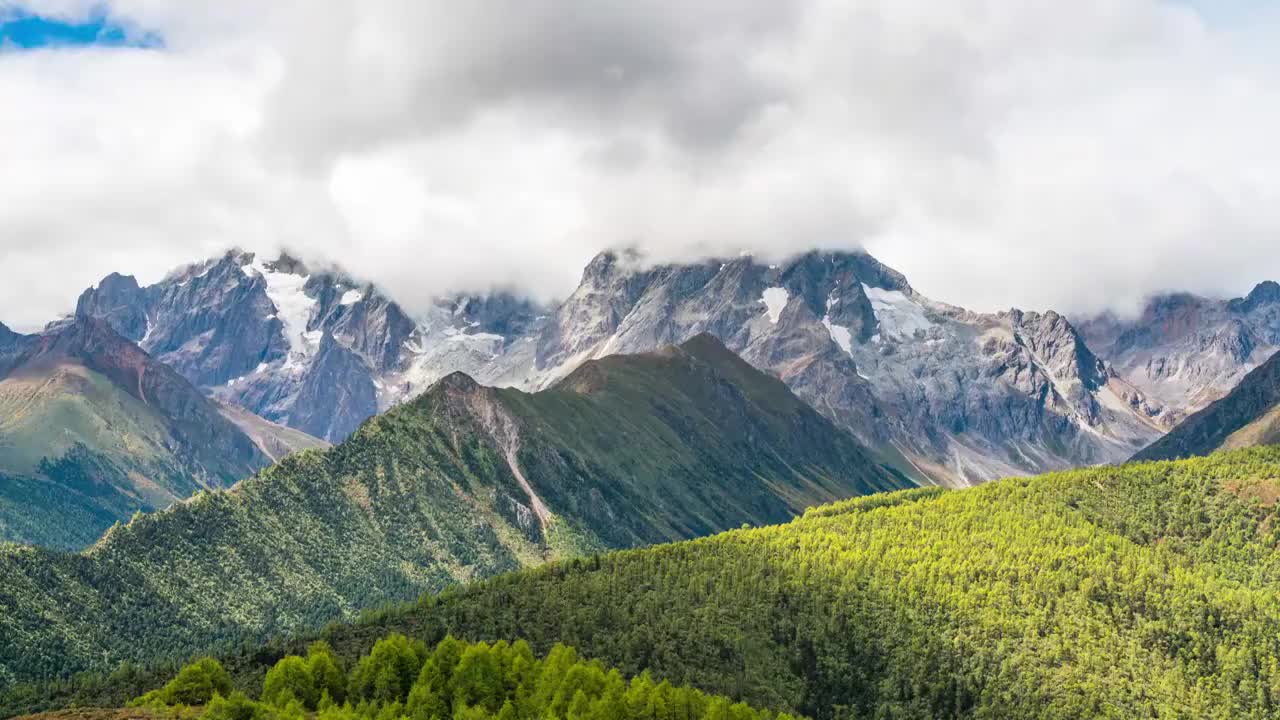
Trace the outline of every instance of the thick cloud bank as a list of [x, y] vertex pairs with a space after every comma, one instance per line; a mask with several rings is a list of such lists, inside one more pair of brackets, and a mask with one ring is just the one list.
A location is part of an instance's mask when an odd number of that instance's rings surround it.
[[[638, 246], [659, 260], [741, 252], [777, 258], [802, 249], [865, 247], [906, 272], [916, 286], [936, 298], [984, 310], [1016, 305], [1081, 312], [1132, 307], [1149, 293], [1176, 288], [1218, 294], [1241, 293], [1263, 278], [1280, 278], [1280, 146], [1280, 54], [1265, 41], [1280, 29], [1280, 15], [1242, 3], [1211, 17], [1192, 4], [1138, 0], [1052, 1], [776, 0], [526, 0], [396, 0], [186, 3], [116, 0], [105, 7], [117, 24], [163, 39], [161, 47], [0, 48], [0, 320], [32, 328], [71, 306], [78, 291], [113, 269], [154, 279], [171, 267], [235, 245], [268, 251], [283, 246], [332, 260], [382, 284], [412, 305], [441, 292], [509, 286], [547, 298], [570, 291], [584, 262], [602, 246]], [[19, 4], [43, 17], [76, 19], [104, 9], [99, 1], [55, 0]]]

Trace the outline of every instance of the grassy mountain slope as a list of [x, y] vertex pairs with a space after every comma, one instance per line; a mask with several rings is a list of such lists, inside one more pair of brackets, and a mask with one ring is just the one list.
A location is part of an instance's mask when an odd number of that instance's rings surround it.
[[0, 472], [7, 480], [0, 485], [0, 540], [23, 541], [64, 548], [85, 547], [115, 521], [126, 519], [136, 511], [163, 508], [202, 489], [225, 487], [269, 463], [269, 456], [261, 447], [189, 383], [100, 322], [80, 319], [32, 336], [6, 335], [0, 365]]
[[[1189, 460], [1098, 468], [996, 482], [963, 492], [922, 489], [852, 500], [818, 508], [787, 524], [724, 533], [710, 538], [559, 563], [450, 589], [412, 606], [324, 633], [341, 657], [356, 658], [391, 630], [432, 642], [449, 632], [471, 640], [527, 639], [538, 652], [562, 641], [631, 675], [650, 668], [654, 676], [777, 710], [795, 710], [819, 718], [1274, 718], [1280, 709], [1280, 520], [1274, 501], [1280, 493], [1280, 448], [1259, 448]], [[303, 639], [227, 658], [238, 684], [251, 688], [283, 653], [301, 651]]]
[[782, 382], [754, 370], [713, 341], [705, 338], [654, 355], [607, 359], [589, 365], [546, 394], [482, 388], [460, 373], [447, 377], [418, 399], [365, 423], [350, 439], [328, 451], [301, 452], [224, 492], [206, 492], [166, 510], [113, 529], [85, 553], [73, 555], [20, 547], [0, 548], [0, 680], [50, 676], [127, 659], [170, 657], [221, 643], [308, 628], [365, 608], [455, 583], [594, 550], [685, 538], [742, 525], [788, 518], [813, 504], [904, 484], [870, 462], [857, 443], [789, 394]]
[[1136, 455], [1134, 459], [1145, 460], [1174, 459], [1209, 454], [1220, 449], [1249, 447], [1280, 442], [1280, 354], [1277, 354], [1245, 376], [1231, 392], [1202, 410], [1188, 417], [1166, 435]]
[[[842, 432], [831, 432], [831, 424], [794, 395], [780, 380], [756, 370], [708, 334], [651, 354], [609, 357], [586, 364], [547, 391], [529, 394], [513, 390], [501, 390], [502, 403], [531, 431], [537, 447], [549, 450], [522, 453], [526, 476], [538, 478], [539, 490], [552, 505], [574, 507], [580, 516], [611, 518], [589, 529], [615, 548], [699, 536], [747, 522], [762, 524], [787, 520], [810, 506], [845, 497], [910, 486], [906, 478], [891, 476]], [[592, 488], [592, 477], [616, 478], [616, 482]], [[644, 518], [626, 509], [647, 507]]]

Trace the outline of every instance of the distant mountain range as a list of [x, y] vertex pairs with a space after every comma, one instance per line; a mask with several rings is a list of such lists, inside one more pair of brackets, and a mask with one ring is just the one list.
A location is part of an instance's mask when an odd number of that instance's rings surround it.
[[1135, 456], [1134, 460], [1169, 460], [1209, 454], [1224, 449], [1234, 449], [1280, 443], [1280, 354], [1276, 354], [1249, 373], [1225, 396], [1188, 417], [1166, 435]]
[[[82, 493], [55, 499], [73, 480], [48, 481], [48, 472], [75, 475], [75, 469], [38, 471], [39, 460], [89, 462], [83, 452], [59, 440], [47, 450], [10, 430], [0, 431], [0, 453], [6, 443], [38, 455], [0, 467], [6, 475], [0, 537], [68, 547], [83, 546], [111, 523], [139, 509], [159, 508], [202, 487], [219, 487], [316, 438], [339, 442], [370, 417], [411, 399], [450, 372], [463, 371], [485, 384], [535, 390], [548, 387], [594, 357], [650, 351], [709, 332], [756, 367], [781, 377], [797, 395], [870, 448], [880, 463], [917, 482], [967, 485], [998, 477], [1125, 460], [1227, 391], [1280, 346], [1280, 285], [1264, 282], [1246, 297], [1222, 302], [1184, 294], [1155, 298], [1135, 321], [1104, 315], [1074, 322], [1052, 311], [979, 314], [932, 300], [918, 293], [902, 275], [863, 252], [806, 254], [774, 267], [745, 256], [657, 267], [630, 253], [601, 252], [586, 268], [576, 291], [551, 308], [504, 293], [445, 297], [411, 313], [375, 286], [335, 268], [314, 267], [287, 255], [270, 261], [244, 251], [235, 252], [182, 268], [149, 287], [115, 273], [81, 294], [73, 321], [59, 321], [45, 335], [97, 318], [198, 389], [259, 448], [258, 457], [207, 458], [201, 467], [170, 463], [157, 490], [126, 480], [107, 483], [127, 491], [88, 501]], [[0, 361], [30, 340], [0, 331]], [[126, 447], [122, 434], [84, 445]], [[22, 510], [60, 505], [57, 515]], [[131, 445], [116, 458], [149, 453]]]
[[1156, 420], [1167, 429], [1228, 393], [1242, 378], [1280, 350], [1280, 284], [1268, 280], [1257, 285], [1246, 297], [1227, 300], [1205, 298], [1187, 293], [1167, 294], [1150, 299], [1138, 317], [1124, 320], [1111, 313], [1079, 321], [1078, 326], [1092, 349], [1108, 360], [1118, 375], [1145, 395], [1160, 412]]
[[123, 335], [209, 393], [273, 421], [333, 442], [345, 438], [369, 417], [411, 397], [453, 370], [473, 370], [502, 352], [507, 336], [520, 336], [541, 311], [533, 305], [507, 296], [445, 299], [415, 319], [377, 289], [336, 270], [313, 270], [288, 255], [268, 262], [250, 253], [237, 251], [178, 270], [154, 285], [141, 288], [133, 277], [112, 274], [80, 296], [75, 315], [105, 319]]
[[154, 359], [99, 320], [81, 317], [56, 325], [37, 335], [19, 335], [0, 325], [0, 540], [18, 540], [69, 548], [83, 547], [97, 539], [110, 525], [137, 512], [162, 508], [201, 489], [226, 487], [292, 450], [321, 444], [310, 437], [208, 399], [170, 367]]
[[180, 656], [193, 650], [296, 631], [450, 584], [559, 558], [700, 536], [735, 527], [787, 521], [814, 504], [913, 485], [880, 465], [854, 439], [797, 398], [782, 382], [751, 367], [708, 335], [652, 353], [590, 360], [549, 388], [535, 393], [483, 387], [459, 372], [445, 376], [419, 397], [362, 425], [350, 438], [330, 450], [298, 453], [227, 491], [211, 491], [113, 529], [85, 552], [72, 555], [34, 547], [0, 546], [0, 684], [136, 659]]
[[280, 423], [329, 440], [341, 440], [366, 418], [414, 396], [440, 377], [459, 369], [487, 384], [535, 390], [550, 385], [592, 357], [649, 351], [708, 331], [752, 364], [782, 377], [802, 398], [871, 447], [883, 461], [919, 481], [963, 485], [1007, 475], [1123, 460], [1163, 433], [1166, 409], [1101, 361], [1068, 319], [1052, 312], [975, 313], [931, 300], [914, 291], [905, 277], [864, 253], [808, 253], [780, 266], [767, 266], [747, 256], [682, 265], [653, 266], [628, 253], [602, 253], [589, 264], [575, 293], [550, 309], [506, 294], [441, 298], [419, 315], [408, 312], [381, 291], [336, 269], [315, 270], [288, 255], [272, 261], [237, 251], [178, 271], [145, 289], [130, 278], [113, 274], [79, 298], [77, 314], [102, 318], [210, 394]]

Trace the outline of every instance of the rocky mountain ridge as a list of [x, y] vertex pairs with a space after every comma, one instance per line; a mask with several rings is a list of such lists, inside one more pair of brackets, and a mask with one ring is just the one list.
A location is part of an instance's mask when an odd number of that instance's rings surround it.
[[260, 418], [234, 418], [233, 412], [201, 393], [170, 367], [157, 361], [115, 332], [105, 321], [82, 317], [56, 324], [40, 334], [21, 335], [0, 329], [0, 475], [0, 539], [38, 542], [58, 547], [82, 547], [116, 521], [126, 519], [136, 511], [159, 509], [202, 489], [228, 486], [293, 449], [317, 444], [295, 431], [274, 427]]
[[1116, 373], [1162, 409], [1156, 419], [1165, 430], [1224, 396], [1250, 372], [1280, 350], [1280, 284], [1268, 280], [1257, 285], [1246, 297], [1222, 300], [1185, 293], [1164, 294], [1151, 299], [1136, 318], [1126, 319], [1109, 312], [1076, 323], [1092, 348], [1111, 363]]
[[374, 286], [335, 270], [315, 271], [287, 255], [273, 262], [234, 250], [223, 256], [176, 272], [155, 285], [140, 288], [132, 278], [111, 275], [80, 298], [78, 314], [101, 317], [214, 396], [280, 423], [332, 440], [342, 439], [366, 418], [406, 400], [449, 372], [463, 370], [483, 383], [532, 390], [548, 387], [588, 360], [618, 353], [640, 353], [710, 332], [753, 365], [782, 377], [803, 399], [877, 451], [883, 460], [920, 481], [964, 485], [996, 477], [1122, 460], [1160, 435], [1164, 408], [1101, 361], [1070, 321], [1055, 312], [972, 313], [916, 293], [904, 276], [863, 252], [807, 253], [781, 265], [765, 265], [748, 256], [683, 264], [653, 265], [630, 252], [604, 252], [590, 262], [576, 291], [552, 309], [505, 295], [443, 298], [412, 315]]
[[635, 352], [702, 332], [711, 332], [754, 365], [775, 373], [816, 408], [919, 479], [962, 485], [1006, 475], [1122, 460], [1160, 434], [1149, 417], [1157, 412], [1138, 391], [1108, 371], [1066, 319], [1056, 313], [1009, 312], [984, 315], [934, 301], [916, 292], [902, 275], [864, 253], [808, 253], [779, 266], [764, 265], [747, 256], [721, 261], [647, 267], [624, 255], [603, 253], [590, 263], [577, 290], [557, 310], [535, 341], [538, 349], [527, 375], [537, 385], [598, 354]]
[[431, 308], [423, 317], [414, 319], [375, 287], [333, 270], [314, 271], [287, 254], [271, 262], [242, 251], [230, 251], [221, 257], [178, 270], [156, 284], [141, 288], [133, 277], [112, 275], [80, 296], [75, 314], [106, 319], [116, 330], [220, 400], [239, 405], [267, 419], [334, 442], [344, 438], [369, 417], [417, 394], [452, 369], [465, 369], [491, 361], [503, 348], [504, 338], [490, 329], [520, 330], [535, 316], [536, 306], [508, 296], [448, 299]]
[[1223, 397], [1189, 416], [1161, 438], [1135, 456], [1134, 460], [1169, 460], [1210, 454], [1216, 451], [1280, 443], [1280, 353], [1277, 353], [1250, 372]]

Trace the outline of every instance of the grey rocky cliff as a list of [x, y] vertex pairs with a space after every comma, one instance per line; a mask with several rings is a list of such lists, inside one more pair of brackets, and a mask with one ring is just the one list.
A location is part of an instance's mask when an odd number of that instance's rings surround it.
[[615, 353], [643, 352], [705, 332], [713, 333], [752, 364], [780, 376], [802, 398], [916, 476], [963, 485], [995, 477], [1124, 459], [1158, 435], [1143, 395], [1112, 376], [1067, 320], [1055, 313], [976, 314], [919, 296], [903, 276], [863, 253], [809, 253], [781, 266], [765, 266], [747, 257], [693, 264], [646, 267], [636, 257], [606, 252], [590, 263], [576, 292], [564, 302], [536, 340], [538, 351], [529, 374], [535, 387], [554, 380], [587, 359]]
[[1246, 297], [1229, 300], [1212, 299], [1187, 293], [1167, 294], [1150, 299], [1137, 318], [1127, 319], [1108, 313], [1080, 321], [1078, 325], [1092, 348], [1109, 361], [1116, 374], [1162, 410], [1156, 419], [1165, 430], [1227, 394], [1242, 378], [1280, 349], [1280, 284], [1269, 281], [1258, 284]]
[[120, 333], [220, 401], [240, 406], [262, 417], [336, 443], [370, 416], [415, 395], [452, 369], [464, 369], [490, 381], [503, 374], [493, 360], [506, 354], [509, 336], [527, 333], [547, 312], [534, 304], [500, 292], [488, 297], [454, 297], [440, 300], [420, 318], [413, 318], [371, 284], [356, 281], [339, 270], [315, 270], [287, 254], [270, 261], [239, 250], [179, 270], [154, 285], [140, 288], [134, 278], [113, 274], [80, 296], [76, 315], [104, 319]]
[[442, 377], [459, 370], [485, 384], [545, 389], [589, 360], [620, 353], [647, 352], [709, 332], [753, 365], [783, 379], [798, 395], [881, 454], [883, 460], [922, 480], [964, 485], [997, 477], [1124, 459], [1159, 435], [1160, 404], [1103, 362], [1069, 320], [1054, 312], [978, 314], [928, 299], [915, 291], [904, 276], [864, 253], [808, 253], [775, 267], [744, 257], [656, 266], [629, 252], [602, 252], [586, 267], [576, 291], [551, 310], [507, 294], [442, 298], [412, 315], [372, 285], [356, 282], [337, 270], [317, 271], [290, 257], [267, 263], [247, 253], [233, 253], [175, 274], [153, 287], [137, 288], [126, 279], [110, 278], [81, 298], [80, 311], [99, 314], [127, 332], [145, 328], [139, 342], [211, 394], [283, 424], [338, 441], [368, 416], [415, 396]]
[[375, 385], [361, 356], [355, 351], [337, 341], [333, 335], [327, 333], [323, 336], [315, 361], [310, 364], [300, 384], [300, 390], [293, 399], [290, 411], [286, 418], [288, 425], [316, 437], [346, 437], [378, 410]]

